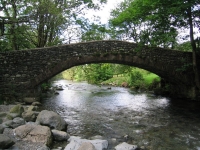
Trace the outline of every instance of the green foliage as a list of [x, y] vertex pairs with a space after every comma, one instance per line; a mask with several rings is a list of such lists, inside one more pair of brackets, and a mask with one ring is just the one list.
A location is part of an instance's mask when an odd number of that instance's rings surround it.
[[160, 82], [160, 80], [159, 76], [155, 75], [157, 74], [150, 73], [148, 74], [143, 75], [145, 84], [150, 86], [153, 82]]
[[143, 89], [149, 89], [151, 90], [155, 88], [159, 85], [160, 81], [160, 77], [156, 75], [145, 70], [128, 66], [124, 65], [116, 64], [109, 64], [103, 63], [105, 64], [90, 64], [74, 67], [62, 72], [62, 75], [64, 79], [80, 81], [88, 81], [89, 83], [100, 84], [100, 83], [105, 84], [121, 86], [123, 82], [127, 82], [130, 87], [138, 88]]
[[103, 63], [105, 64], [90, 64], [74, 67], [67, 70], [61, 73], [64, 79], [72, 80], [81, 81], [85, 80], [91, 83], [101, 83], [101, 82], [113, 77], [115, 75], [125, 74], [131, 70], [131, 68], [130, 66], [115, 64], [109, 64]]
[[140, 82], [144, 80], [143, 76], [141, 72], [133, 69], [129, 74], [129, 85], [132, 86], [139, 86], [139, 84], [142, 83]]
[[11, 45], [10, 45], [8, 40], [3, 38], [4, 39], [0, 39], [0, 51], [7, 51], [12, 50], [12, 49]]
[[98, 25], [93, 23], [91, 24], [88, 23], [87, 26], [84, 27], [86, 27], [85, 30], [82, 30], [82, 34], [81, 39], [83, 41], [88, 41], [101, 40], [106, 39], [106, 35], [107, 31], [104, 25]]
[[177, 44], [175, 47], [175, 49], [182, 51], [187, 51], [191, 52], [192, 51], [192, 47], [190, 42], [188, 41], [189, 42], [180, 43], [182, 44]]
[[45, 82], [40, 85], [42, 91], [44, 92], [49, 91], [47, 90], [51, 87], [51, 83], [49, 82]]
[[[132, 0], [128, 1], [126, 0], [121, 3], [118, 7], [111, 12], [112, 17], [110, 20], [111, 25], [118, 31], [123, 31], [124, 37], [125, 38], [131, 39], [138, 43], [156, 46], [160, 46], [170, 48], [174, 48], [174, 46], [177, 42], [177, 38], [184, 38], [189, 36], [186, 32], [186, 36], [176, 36], [179, 34], [178, 29], [182, 28], [183, 29], [187, 29], [189, 26], [189, 13], [191, 13], [195, 27], [199, 28], [199, 5], [198, 7], [199, 0], [193, 0], [189, 1], [177, 0], [176, 1], [172, 0], [167, 1], [159, 0]], [[189, 12], [189, 8], [192, 8], [191, 12]]]
[[191, 63], [184, 63], [181, 68], [176, 69], [176, 71], [181, 72], [188, 71], [188, 69], [190, 69], [192, 65]]
[[92, 64], [85, 66], [84, 70], [86, 79], [89, 83], [101, 83], [101, 82], [106, 80], [112, 77], [112, 70], [110, 68], [109, 64]]
[[[123, 39], [127, 39], [139, 43], [143, 45], [154, 46], [159, 46], [159, 47], [175, 49], [186, 51], [192, 51], [192, 64], [193, 70], [186, 70], [190, 64], [184, 64], [182, 68], [177, 68], [180, 70], [193, 72], [194, 76], [194, 83], [197, 90], [200, 91], [200, 78], [198, 64], [198, 59], [199, 49], [200, 45], [199, 38], [195, 39], [198, 35], [200, 27], [200, 6], [199, 8], [200, 0], [125, 0], [115, 9], [111, 13], [112, 17], [110, 20], [110, 24], [114, 29], [123, 34]], [[185, 43], [178, 45], [177, 43], [181, 41]], [[195, 96], [198, 97], [198, 94]]]
[[132, 88], [148, 90], [152, 90], [159, 87], [160, 81], [160, 77], [154, 74], [149, 72], [142, 69], [136, 68], [132, 69], [134, 68], [132, 67], [131, 71], [127, 73], [119, 75], [116, 75], [111, 78], [107, 80], [102, 82], [102, 84], [112, 85], [121, 86], [123, 82], [127, 82], [130, 87]]
[[[92, 9], [99, 9], [99, 5], [106, 2], [106, 0], [99, 0], [94, 3], [92, 0], [78, 0], [80, 1], [68, 0], [57, 1], [47, 0], [31, 0], [33, 1], [26, 0], [22, 1], [16, 0], [15, 1], [11, 0], [0, 0], [0, 7], [2, 7], [6, 18], [5, 31], [6, 34], [2, 37], [0, 37], [0, 51], [15, 50], [28, 49], [38, 47], [42, 47], [56, 45], [63, 43], [63, 37], [65, 38], [65, 42], [68, 41], [69, 43], [73, 40], [77, 41], [77, 37], [80, 37], [79, 29], [71, 30], [76, 26], [80, 27], [84, 29], [86, 24], [80, 25], [78, 21], [79, 17], [85, 13], [85, 10]], [[21, 16], [26, 16], [23, 21]], [[104, 30], [102, 26], [99, 30], [102, 31]], [[0, 18], [0, 23], [2, 22]]]
[[107, 80], [102, 82], [102, 84], [106, 85], [110, 85], [121, 86], [123, 82], [127, 82], [128, 84], [129, 77], [125, 75], [117, 75], [119, 76], [114, 76], [111, 78]]
[[131, 71], [132, 67], [127, 65], [117, 64], [111, 64], [111, 67], [114, 69], [112, 69], [113, 71], [113, 75], [118, 75], [125, 74]]

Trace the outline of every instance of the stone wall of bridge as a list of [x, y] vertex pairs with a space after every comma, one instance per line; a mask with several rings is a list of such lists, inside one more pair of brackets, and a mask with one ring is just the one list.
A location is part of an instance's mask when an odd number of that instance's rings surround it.
[[85, 64], [94, 63], [115, 63], [128, 65], [138, 67], [147, 70], [156, 74], [170, 82], [174, 84], [192, 87], [194, 83], [194, 80], [192, 70], [192, 54], [189, 52], [184, 52], [173, 50], [152, 47], [142, 46], [133, 43], [121, 41], [94, 41], [92, 42], [80, 43], [65, 45], [41, 48], [26, 50], [15, 51], [5, 52], [0, 52], [0, 90], [4, 93], [12, 89], [15, 91], [22, 91], [35, 88], [44, 81], [49, 79], [59, 73], [74, 66]]

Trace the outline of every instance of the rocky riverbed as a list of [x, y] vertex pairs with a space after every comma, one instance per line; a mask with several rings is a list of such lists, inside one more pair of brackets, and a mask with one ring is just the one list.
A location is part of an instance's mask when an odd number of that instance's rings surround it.
[[[103, 150], [107, 149], [109, 142], [100, 136], [96, 136], [91, 139], [83, 139], [79, 137], [74, 136], [67, 133], [67, 124], [63, 118], [55, 112], [46, 110], [40, 110], [40, 103], [36, 101], [29, 105], [22, 104], [12, 105], [0, 105], [0, 149], [21, 150], [47, 150], [51, 149], [58, 150]], [[124, 142], [115, 147], [116, 150], [132, 150], [139, 149], [134, 145], [130, 145]], [[57, 143], [57, 147], [55, 147], [55, 143]]]

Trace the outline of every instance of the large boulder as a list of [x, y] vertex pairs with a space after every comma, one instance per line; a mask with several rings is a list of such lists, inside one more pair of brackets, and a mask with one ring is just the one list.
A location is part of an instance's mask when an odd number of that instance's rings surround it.
[[79, 150], [96, 150], [93, 144], [89, 142], [85, 142], [83, 143], [82, 143], [78, 149]]
[[32, 104], [34, 102], [38, 102], [39, 99], [35, 97], [25, 97], [23, 100], [24, 102], [28, 104]]
[[7, 117], [8, 120], [12, 120], [17, 117], [20, 117], [22, 115], [19, 113], [7, 113], [6, 119]]
[[22, 117], [23, 117], [25, 121], [30, 122], [30, 121], [33, 122], [35, 121], [39, 113], [34, 111], [26, 111], [22, 113]]
[[25, 124], [25, 120], [23, 118], [17, 117], [18, 118], [14, 118], [12, 121], [11, 127], [14, 128], [16, 128], [20, 126]]
[[67, 126], [67, 125], [64, 119], [56, 113], [52, 111], [44, 110], [40, 112], [36, 120], [36, 122], [42, 125], [44, 125], [50, 127], [52, 129], [61, 130], [65, 130]]
[[[108, 141], [106, 140], [97, 140], [99, 139], [93, 140], [82, 139], [79, 137], [71, 136], [69, 140], [70, 142], [65, 148], [64, 150], [73, 150], [71, 149], [75, 150], [79, 150], [77, 149], [81, 150], [78, 148], [81, 148], [81, 146], [84, 147], [84, 145], [81, 145], [86, 142], [89, 143], [87, 142], [91, 143], [95, 148], [95, 150], [100, 150], [107, 149], [108, 145]], [[87, 143], [88, 147], [89, 145]], [[91, 147], [91, 144], [90, 146]]]
[[17, 127], [25, 124], [25, 120], [23, 118], [18, 117], [16, 118], [12, 119], [14, 120], [8, 120], [2, 123], [1, 126], [4, 128], [16, 128]]
[[48, 146], [50, 146], [52, 142], [52, 136], [51, 131], [49, 127], [33, 124], [28, 124], [20, 126], [16, 128], [15, 128], [13, 132], [17, 139], [18, 138], [20, 140], [29, 141], [37, 143], [42, 143]]
[[41, 103], [36, 101], [37, 102], [34, 102], [30, 105], [35, 106], [41, 106], [42, 104]]
[[8, 120], [4, 122], [2, 124], [3, 129], [4, 128], [12, 128], [12, 120]]
[[55, 141], [67, 141], [69, 138], [70, 137], [69, 134], [65, 133], [67, 132], [57, 130], [53, 129], [55, 130], [52, 130], [53, 137]]
[[0, 134], [0, 149], [7, 149], [11, 147], [11, 146], [15, 144], [9, 137], [3, 134]]

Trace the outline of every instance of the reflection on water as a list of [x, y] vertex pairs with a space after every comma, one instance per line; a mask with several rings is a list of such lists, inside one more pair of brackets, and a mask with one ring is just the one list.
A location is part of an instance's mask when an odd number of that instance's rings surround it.
[[152, 94], [144, 93], [137, 93], [126, 88], [114, 87], [110, 89], [106, 86], [99, 86], [87, 84], [86, 82], [77, 83], [64, 80], [55, 81], [54, 85], [61, 85], [64, 89], [63, 91], [59, 91], [59, 95], [49, 96], [43, 100], [43, 106], [47, 109], [52, 110], [62, 115], [69, 125], [68, 128], [68, 132], [72, 135], [77, 135], [85, 138], [89, 138], [96, 135], [100, 135], [109, 141], [109, 149], [113, 149], [114, 146], [124, 141], [128, 143], [137, 145], [140, 147], [153, 150], [191, 150], [200, 149], [200, 116], [199, 107], [195, 102], [186, 103], [178, 100], [174, 101], [164, 97], [157, 97]]

